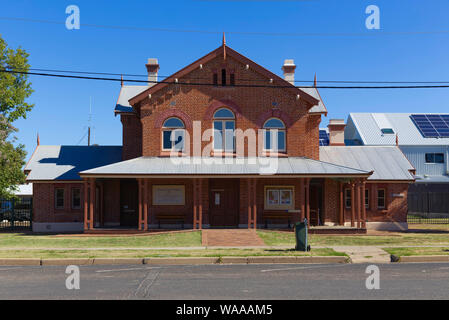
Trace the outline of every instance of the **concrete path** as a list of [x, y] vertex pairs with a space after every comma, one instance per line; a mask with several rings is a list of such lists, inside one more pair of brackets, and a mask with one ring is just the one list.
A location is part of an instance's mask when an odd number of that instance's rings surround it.
[[330, 247], [336, 251], [344, 252], [350, 256], [352, 263], [390, 263], [390, 255], [379, 247], [371, 246], [340, 246], [342, 247], [334, 246]]
[[262, 247], [266, 245], [261, 238], [257, 234], [255, 230], [241, 229], [207, 229], [202, 231], [202, 245], [209, 247], [230, 247], [237, 246], [258, 247]]

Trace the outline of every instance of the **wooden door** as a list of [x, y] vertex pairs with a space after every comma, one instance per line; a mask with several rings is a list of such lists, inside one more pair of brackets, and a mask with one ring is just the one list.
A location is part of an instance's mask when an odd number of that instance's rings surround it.
[[120, 225], [128, 227], [137, 227], [138, 223], [138, 185], [136, 180], [124, 180], [120, 182], [120, 209], [121, 207], [120, 216]]
[[239, 187], [238, 180], [230, 179], [224, 179], [221, 181], [218, 179], [211, 183], [210, 196], [209, 200], [210, 206], [210, 223], [211, 227], [238, 227], [238, 213], [239, 209], [238, 200], [238, 195]]

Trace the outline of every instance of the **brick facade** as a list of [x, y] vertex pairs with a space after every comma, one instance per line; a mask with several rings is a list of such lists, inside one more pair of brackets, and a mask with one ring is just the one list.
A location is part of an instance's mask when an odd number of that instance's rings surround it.
[[[135, 113], [121, 114], [123, 138], [122, 161], [142, 156], [154, 157], [169, 156], [162, 149], [162, 123], [170, 117], [177, 117], [183, 121], [190, 136], [190, 150], [193, 151], [194, 122], [200, 121], [202, 134], [213, 126], [213, 114], [219, 108], [224, 107], [230, 109], [235, 115], [235, 128], [244, 131], [251, 128], [257, 132], [270, 117], [280, 118], [286, 126], [286, 151], [280, 156], [303, 157], [319, 160], [319, 127], [322, 115], [309, 113], [311, 96], [299, 97], [295, 88], [266, 88], [221, 86], [221, 69], [226, 70], [228, 84], [232, 73], [236, 85], [247, 84], [279, 85], [284, 83], [277, 79], [273, 81], [254, 64], [246, 64], [231, 56], [225, 57], [221, 54], [179, 77], [178, 82], [191, 83], [212, 81], [214, 72], [218, 74], [218, 86], [181, 85], [169, 84], [134, 103]], [[305, 187], [308, 178], [258, 178], [256, 188], [257, 225], [286, 225], [288, 221], [292, 225], [305, 215]], [[147, 194], [139, 193], [141, 211], [144, 201], [148, 201], [148, 224], [154, 227], [160, 223], [158, 217], [174, 215], [184, 216], [184, 224], [191, 227], [194, 223], [194, 180], [190, 178], [147, 178]], [[34, 190], [34, 222], [84, 222], [84, 183], [41, 183], [37, 182], [33, 184]], [[366, 212], [367, 220], [371, 222], [406, 222], [407, 198], [408, 183], [365, 183], [370, 197], [370, 205]], [[121, 220], [122, 202], [123, 192], [120, 179], [109, 178], [96, 180], [96, 189], [100, 190], [100, 204], [96, 201], [94, 216], [95, 226], [120, 226]], [[320, 212], [319, 217], [321, 224], [340, 224], [340, 209], [342, 204], [340, 198], [340, 181], [322, 178], [311, 180], [310, 189], [322, 195], [311, 209]], [[285, 186], [292, 187], [294, 191], [294, 208], [288, 212], [284, 210], [265, 210], [265, 186]], [[154, 185], [183, 185], [185, 189], [185, 205], [154, 205], [152, 199], [152, 189]], [[248, 185], [248, 178], [241, 178], [238, 182], [237, 220], [236, 227], [248, 226]], [[218, 178], [202, 178], [201, 197], [203, 225], [209, 225], [211, 221], [211, 186], [216, 184]], [[71, 192], [73, 188], [81, 188], [81, 209], [71, 209]], [[63, 188], [65, 193], [64, 208], [55, 209], [55, 188]], [[386, 209], [377, 209], [377, 190], [382, 188], [386, 190]], [[351, 209], [347, 209], [343, 202], [344, 208], [343, 213], [346, 222], [351, 220]], [[211, 143], [210, 139], [201, 143], [201, 150]], [[245, 156], [247, 156], [247, 140], [245, 139]], [[284, 213], [289, 219], [282, 218]], [[257, 136], [258, 141], [264, 137]]]

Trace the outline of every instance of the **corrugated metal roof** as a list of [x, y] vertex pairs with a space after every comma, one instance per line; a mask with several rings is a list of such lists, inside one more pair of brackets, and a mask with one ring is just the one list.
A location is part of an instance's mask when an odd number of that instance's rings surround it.
[[77, 172], [121, 161], [122, 151], [122, 146], [48, 146], [40, 145], [36, 149], [24, 170], [30, 171], [27, 177], [27, 181], [56, 180], [81, 180]]
[[31, 183], [27, 184], [24, 184], [16, 186], [18, 187], [17, 191], [13, 191], [14, 195], [19, 196], [32, 196], [33, 194], [33, 184]]
[[130, 106], [129, 101], [132, 98], [150, 87], [154, 85], [154, 83], [149, 84], [151, 85], [141, 86], [137, 86], [123, 85], [120, 90], [119, 97], [114, 111], [117, 113], [125, 112], [132, 112], [133, 108]]
[[320, 160], [334, 163], [340, 165], [367, 171], [375, 171], [367, 180], [413, 180], [414, 178], [410, 171], [414, 168], [403, 154], [399, 148], [391, 146], [320, 146]]
[[321, 97], [317, 89], [318, 88], [302, 88], [300, 89], [313, 97], [318, 100], [319, 100], [319, 103], [318, 104], [313, 106], [309, 111], [309, 113], [327, 113], [327, 110]]
[[151, 157], [141, 157], [121, 162], [85, 171], [79, 174], [84, 175], [182, 175], [258, 175], [262, 174], [273, 175], [303, 175], [324, 176], [328, 175], [339, 176], [365, 176], [369, 174], [369, 171], [362, 170], [325, 162], [299, 157], [277, 158], [233, 158], [193, 157], [173, 158]]
[[[382, 134], [382, 133], [375, 119], [374, 113], [350, 113], [349, 118], [351, 118], [361, 138], [364, 145], [396, 145], [396, 132], [398, 136], [399, 145], [449, 145], [449, 138], [424, 138], [410, 117], [412, 113], [382, 113], [389, 122], [395, 134]], [[351, 123], [348, 118], [348, 125]], [[346, 127], [350, 130], [351, 128]]]

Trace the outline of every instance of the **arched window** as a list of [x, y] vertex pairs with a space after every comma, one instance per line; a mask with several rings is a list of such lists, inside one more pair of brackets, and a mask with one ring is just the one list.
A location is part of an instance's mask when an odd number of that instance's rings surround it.
[[235, 125], [235, 116], [233, 112], [226, 108], [222, 108], [217, 110], [214, 114], [213, 128], [214, 130], [214, 150], [233, 152], [235, 151], [235, 139], [234, 135]]
[[274, 118], [269, 118], [265, 123], [263, 127], [264, 131], [264, 149], [271, 151], [286, 151], [286, 132], [284, 123], [280, 119]]
[[173, 150], [180, 151], [184, 150], [184, 140], [185, 126], [183, 122], [179, 118], [173, 117], [164, 121], [162, 128], [162, 150]]

